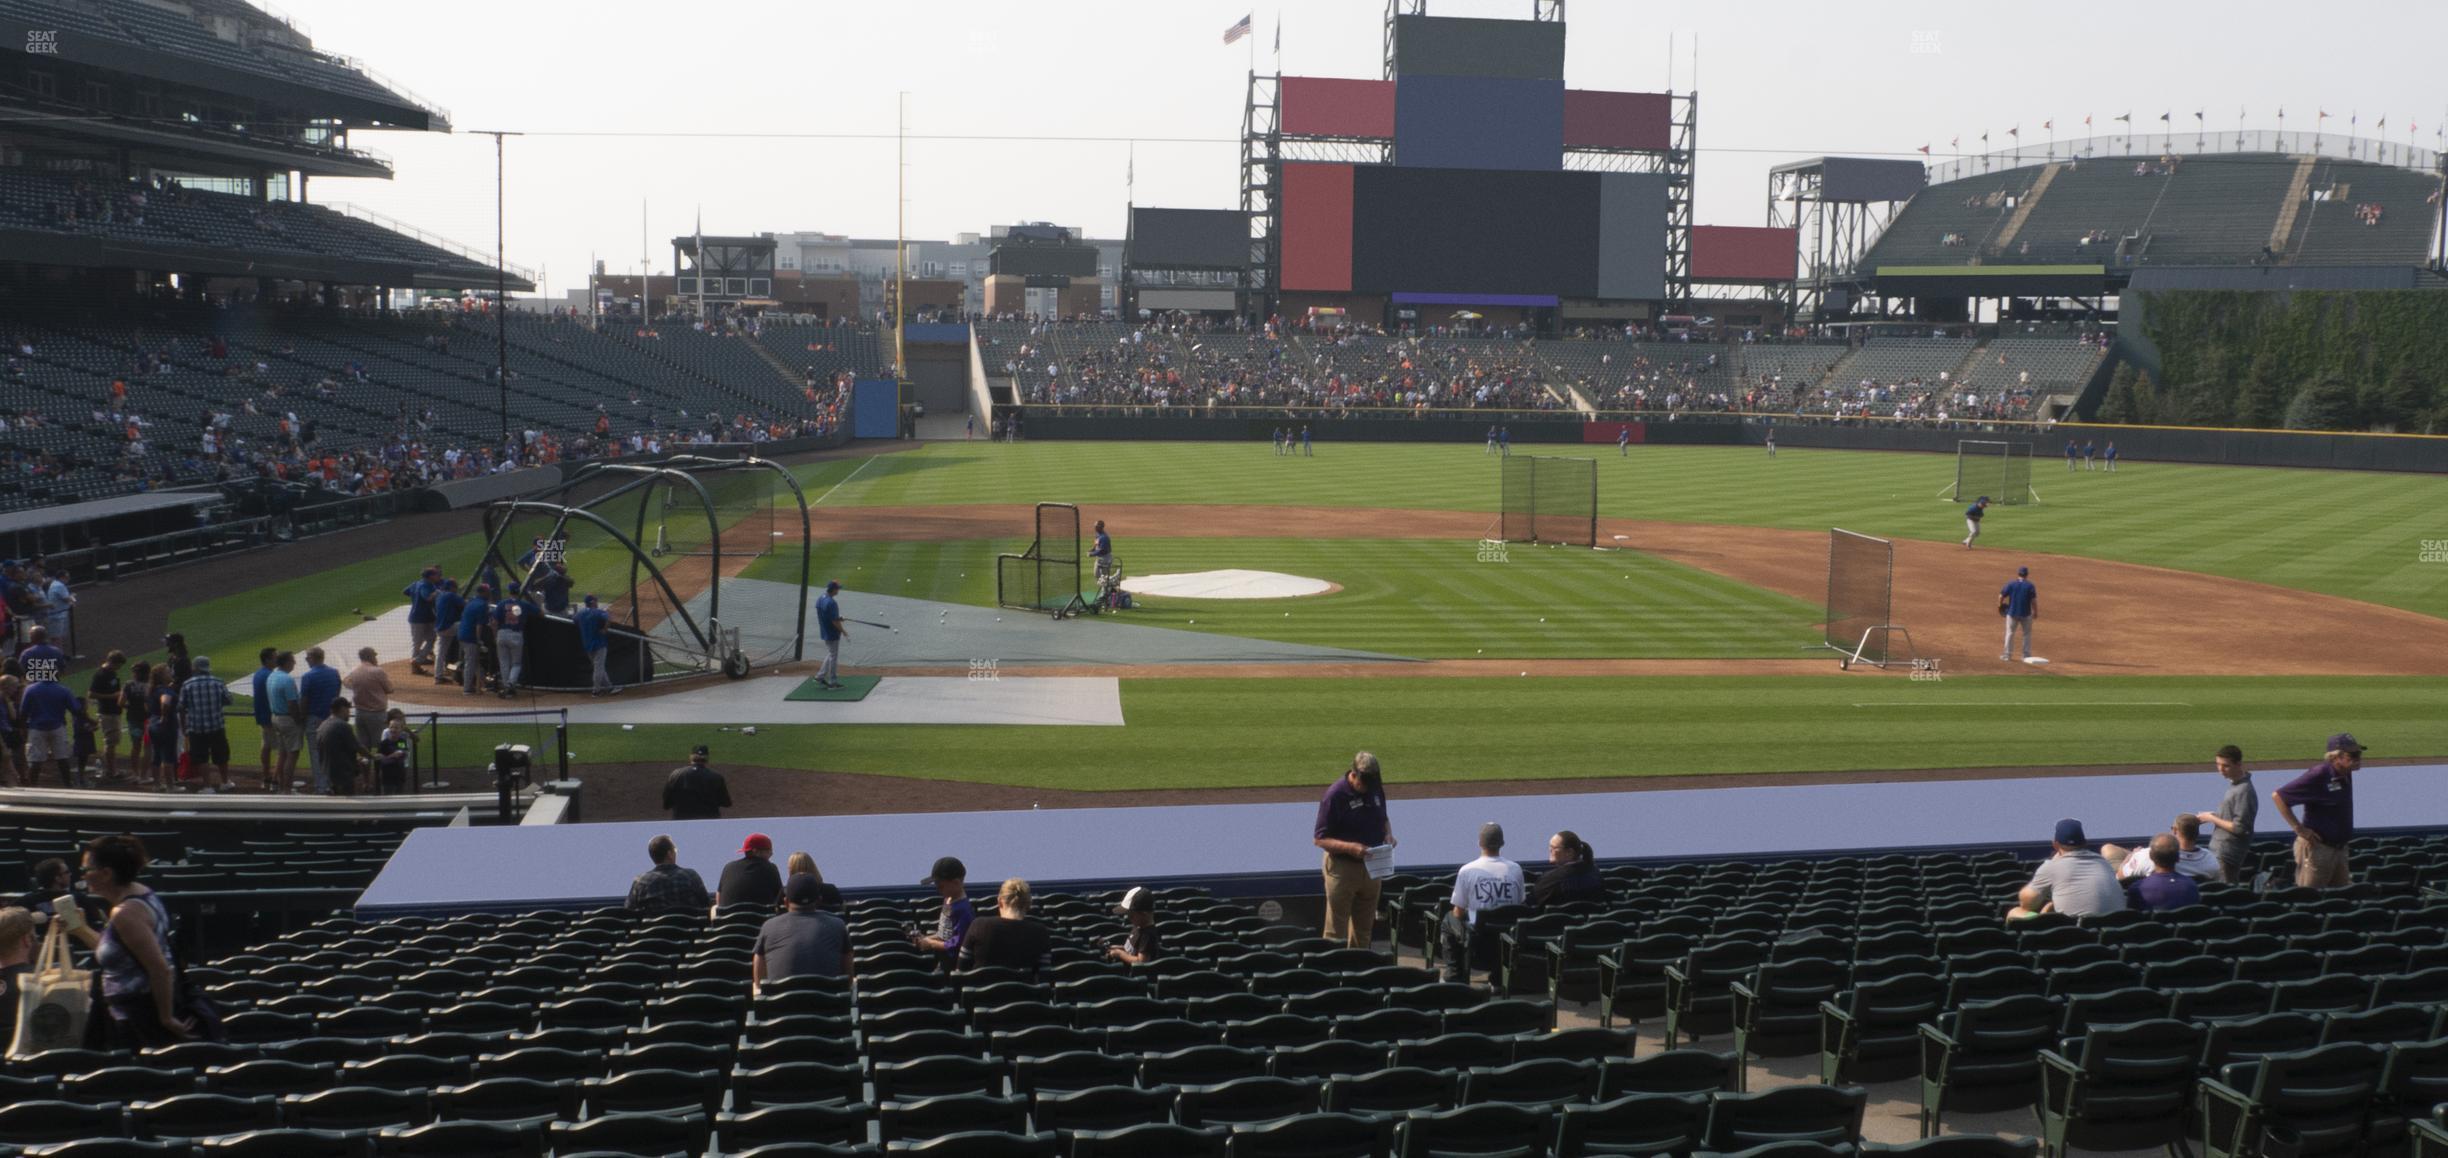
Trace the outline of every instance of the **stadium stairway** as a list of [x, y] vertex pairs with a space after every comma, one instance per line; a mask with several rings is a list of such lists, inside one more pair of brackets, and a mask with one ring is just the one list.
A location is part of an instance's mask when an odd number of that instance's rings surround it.
[[2268, 246], [2273, 252], [2286, 252], [2297, 220], [2305, 203], [2310, 180], [2315, 168], [2315, 158], [2311, 156], [2298, 157], [2279, 218], [2272, 230]]
[[1997, 236], [1995, 244], [2001, 252], [2009, 247], [2062, 169], [2061, 164], [2051, 163], [2046, 165]]

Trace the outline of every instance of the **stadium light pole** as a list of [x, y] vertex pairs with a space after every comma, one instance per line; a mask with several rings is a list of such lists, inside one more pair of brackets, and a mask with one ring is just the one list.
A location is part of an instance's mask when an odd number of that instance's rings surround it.
[[497, 221], [495, 314], [497, 335], [497, 390], [501, 443], [505, 454], [510, 453], [511, 443], [507, 393], [506, 300], [506, 252], [504, 234], [504, 137], [523, 134], [515, 131], [477, 130], [477, 134], [494, 136], [496, 147], [496, 199]]

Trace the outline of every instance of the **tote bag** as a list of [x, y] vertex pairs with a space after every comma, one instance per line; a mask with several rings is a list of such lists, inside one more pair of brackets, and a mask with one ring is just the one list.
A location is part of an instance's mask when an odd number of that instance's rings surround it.
[[40, 946], [34, 968], [20, 975], [17, 1031], [7, 1056], [20, 1059], [49, 1049], [83, 1047], [91, 1013], [90, 972], [73, 967], [61, 922], [55, 918], [50, 924]]

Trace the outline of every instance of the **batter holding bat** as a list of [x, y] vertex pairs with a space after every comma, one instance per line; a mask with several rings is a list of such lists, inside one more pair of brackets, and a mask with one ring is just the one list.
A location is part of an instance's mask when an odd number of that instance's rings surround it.
[[816, 606], [820, 637], [827, 656], [816, 678], [819, 686], [839, 691], [844, 685], [839, 680], [839, 652], [841, 641], [846, 635], [843, 618], [834, 595], [842, 588], [838, 581], [829, 581]]

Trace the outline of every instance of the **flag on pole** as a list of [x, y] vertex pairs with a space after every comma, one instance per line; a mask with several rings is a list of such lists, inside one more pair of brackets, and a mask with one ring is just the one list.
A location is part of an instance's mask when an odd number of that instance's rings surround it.
[[2083, 122], [2086, 128], [2091, 127], [2093, 123], [2093, 116], [2087, 113]]
[[1959, 148], [1960, 142], [1960, 135], [1950, 138], [1950, 150]]
[[2043, 130], [2053, 132], [2053, 119], [2044, 120]]
[[2011, 127], [2008, 131], [2008, 135], [2019, 140], [2019, 126]]
[[1279, 12], [1274, 31], [1273, 50], [1274, 55], [1280, 56], [1281, 46], [1281, 36], [1282, 26]]
[[2130, 110], [2128, 113], [2120, 115], [2114, 118], [2115, 121], [2130, 123], [2131, 115]]
[[2162, 113], [2162, 116], [2158, 119], [2164, 123], [2171, 121], [2172, 114], [2172, 110]]
[[2324, 111], [2326, 110], [2318, 110], [2317, 112], [2316, 119], [2321, 120], [2327, 119], [2331, 116]]
[[2386, 120], [2385, 115], [2382, 115], [2376, 122], [2375, 129], [2385, 130]]
[[1926, 156], [1931, 153], [1931, 145], [1925, 144], [1922, 146], [1918, 147], [1918, 151], [1922, 154]]
[[2193, 114], [2197, 122], [2205, 120], [2206, 109], [2197, 109], [2197, 111]]
[[1223, 35], [1223, 44], [1230, 45], [1235, 43], [1252, 33], [1252, 15], [1246, 15], [1229, 28]]

